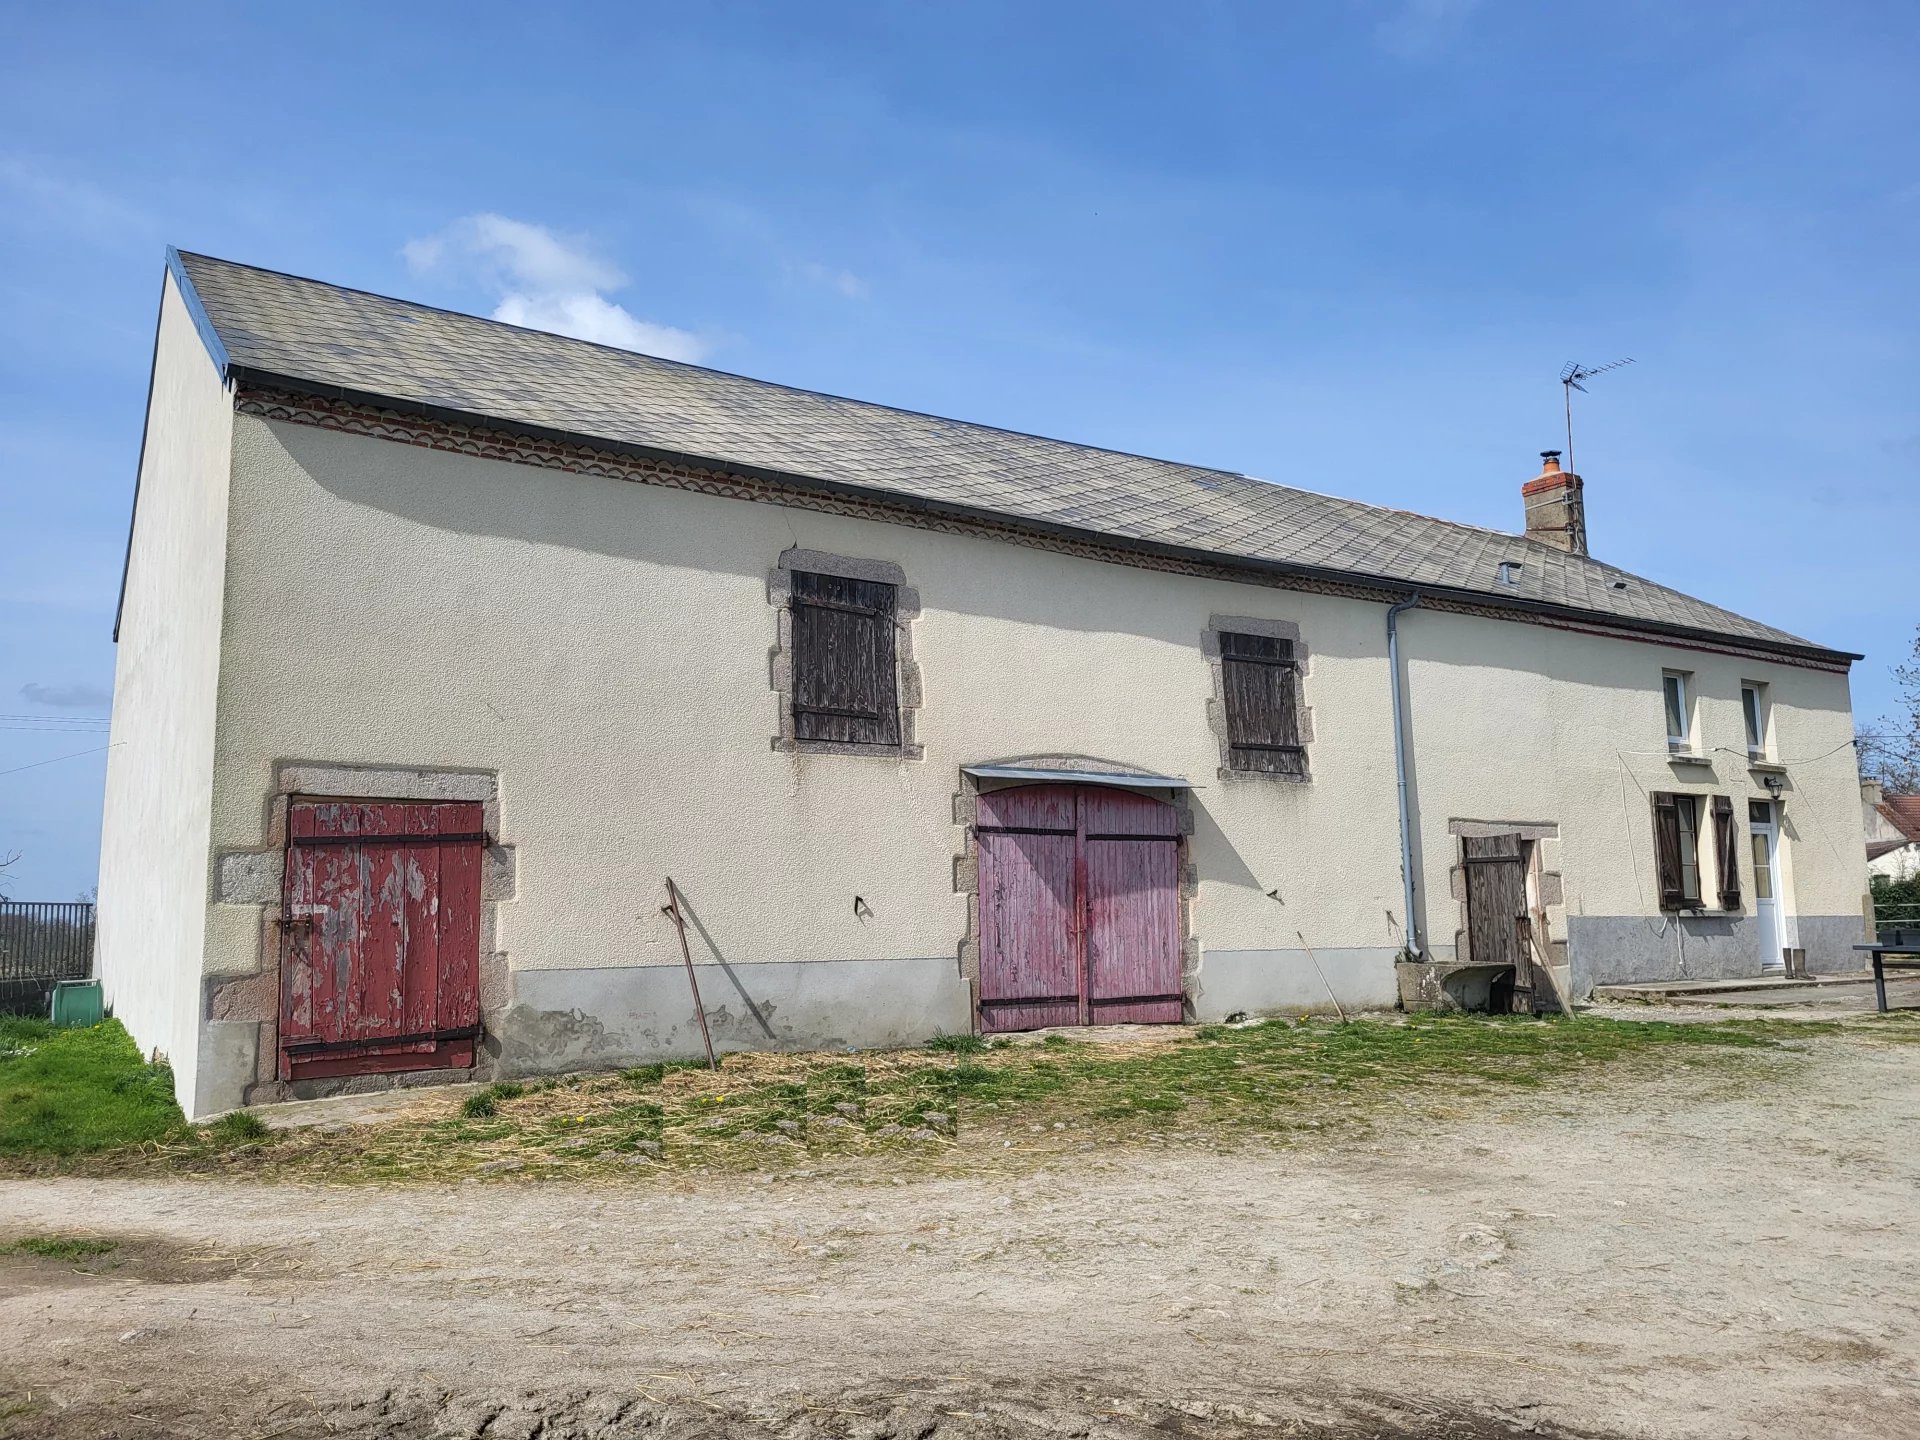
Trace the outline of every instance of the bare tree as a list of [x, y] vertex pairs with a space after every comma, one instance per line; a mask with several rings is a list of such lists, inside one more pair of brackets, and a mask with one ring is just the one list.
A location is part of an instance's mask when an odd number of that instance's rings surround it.
[[1891, 673], [1899, 689], [1898, 707], [1856, 738], [1861, 774], [1878, 781], [1886, 792], [1900, 794], [1920, 793], [1920, 628], [1916, 629], [1914, 644], [1905, 663], [1892, 667]]
[[7, 872], [21, 857], [21, 851], [15, 850], [6, 852], [0, 852], [0, 899], [6, 898], [8, 894], [9, 877]]

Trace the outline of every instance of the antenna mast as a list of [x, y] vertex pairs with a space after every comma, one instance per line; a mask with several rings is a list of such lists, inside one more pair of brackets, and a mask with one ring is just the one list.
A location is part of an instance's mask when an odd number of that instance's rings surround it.
[[1565, 403], [1567, 471], [1577, 473], [1574, 460], [1571, 395], [1574, 390], [1589, 393], [1581, 382], [1603, 373], [1636, 363], [1631, 356], [1597, 367], [1588, 367], [1576, 362], [1569, 362], [1564, 366], [1560, 377]]

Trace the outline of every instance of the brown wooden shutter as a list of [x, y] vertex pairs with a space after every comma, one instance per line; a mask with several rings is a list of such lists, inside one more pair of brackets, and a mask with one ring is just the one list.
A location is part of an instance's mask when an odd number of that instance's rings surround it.
[[793, 644], [793, 710], [796, 739], [897, 746], [900, 736], [895, 673], [895, 587], [887, 583], [795, 571], [790, 582]]
[[1297, 701], [1297, 666], [1291, 641], [1269, 636], [1222, 633], [1220, 637], [1230, 765], [1232, 769], [1304, 776], [1305, 754], [1299, 731]]
[[1727, 795], [1714, 795], [1712, 805], [1718, 878], [1718, 897], [1721, 910], [1739, 910], [1741, 903], [1736, 836], [1732, 803]]
[[1655, 842], [1655, 855], [1660, 907], [1664, 910], [1680, 910], [1684, 901], [1680, 859], [1680, 831], [1675, 794], [1657, 791], [1652, 796]]

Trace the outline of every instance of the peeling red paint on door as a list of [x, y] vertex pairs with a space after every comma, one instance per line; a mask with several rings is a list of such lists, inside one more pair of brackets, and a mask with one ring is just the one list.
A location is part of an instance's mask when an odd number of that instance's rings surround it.
[[1109, 787], [1041, 785], [987, 792], [978, 798], [981, 1027], [990, 1032], [1079, 1024], [1178, 1022], [1182, 1014], [1178, 877], [1181, 846], [1173, 807], [1136, 793]]
[[483, 809], [479, 804], [302, 800], [291, 806], [282, 922], [288, 939], [283, 963], [279, 1072], [283, 1079], [471, 1066], [479, 1028], [478, 961]]

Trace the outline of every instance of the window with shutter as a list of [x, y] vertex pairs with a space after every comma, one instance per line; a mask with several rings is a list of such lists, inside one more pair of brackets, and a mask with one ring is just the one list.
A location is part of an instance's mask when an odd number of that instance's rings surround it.
[[901, 744], [895, 657], [896, 586], [888, 583], [795, 570], [791, 578], [790, 602], [793, 644], [792, 706], [795, 740], [890, 746]]
[[1741, 903], [1738, 866], [1738, 851], [1735, 833], [1733, 807], [1730, 798], [1723, 794], [1712, 797], [1712, 805], [1719, 905], [1722, 910], [1739, 910]]
[[1659, 792], [1652, 795], [1655, 836], [1655, 856], [1661, 908], [1667, 910], [1695, 908], [1701, 905], [1698, 796]]
[[1279, 637], [1227, 632], [1219, 635], [1230, 766], [1236, 770], [1264, 772], [1300, 777], [1306, 774], [1305, 751], [1300, 732], [1298, 708], [1298, 670], [1292, 642]]

